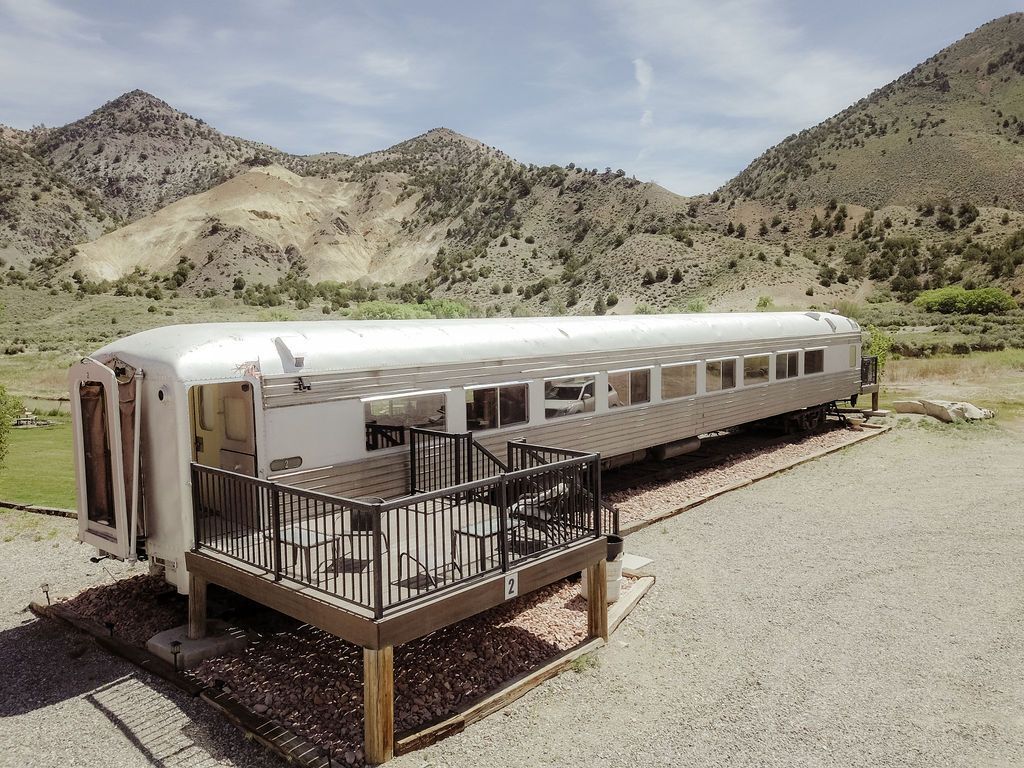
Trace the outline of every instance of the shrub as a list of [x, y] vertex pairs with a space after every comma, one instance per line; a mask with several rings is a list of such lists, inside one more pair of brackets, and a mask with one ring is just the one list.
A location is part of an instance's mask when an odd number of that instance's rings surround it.
[[4, 387], [0, 384], [0, 467], [8, 451], [10, 430], [14, 419], [19, 415], [23, 407], [21, 401], [8, 393]]
[[876, 356], [878, 360], [878, 377], [882, 376], [893, 346], [893, 338], [876, 326], [869, 325], [864, 328], [862, 354], [866, 356]]
[[1000, 289], [991, 287], [968, 290], [961, 287], [950, 286], [943, 288], [922, 292], [913, 303], [926, 311], [947, 314], [1000, 314], [1017, 308], [1015, 300], [1008, 294]]
[[771, 296], [765, 296], [767, 295], [758, 297], [756, 308], [757, 311], [767, 311], [773, 308], [773, 300]]

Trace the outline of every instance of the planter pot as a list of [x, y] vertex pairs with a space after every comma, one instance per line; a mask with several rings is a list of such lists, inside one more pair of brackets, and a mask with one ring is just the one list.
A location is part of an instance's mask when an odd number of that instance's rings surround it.
[[[619, 599], [621, 592], [622, 578], [619, 574], [613, 579], [611, 575], [613, 571], [610, 563], [609, 565], [606, 586], [608, 603], [613, 603]], [[580, 586], [582, 596], [586, 601], [588, 594], [588, 580], [587, 571], [583, 571]], [[616, 572], [621, 574], [621, 561]]]
[[623, 552], [624, 548], [624, 538], [618, 535], [610, 534], [607, 537], [607, 561], [615, 561]]

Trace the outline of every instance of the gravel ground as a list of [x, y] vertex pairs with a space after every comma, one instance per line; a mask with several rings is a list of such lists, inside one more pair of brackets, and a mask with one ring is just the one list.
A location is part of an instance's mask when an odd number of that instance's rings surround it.
[[[425, 750], [396, 759], [394, 766], [592, 766], [599, 761], [622, 765], [1024, 765], [1024, 592], [1024, 528], [1019, 515], [1024, 454], [1018, 435], [992, 426], [953, 428], [905, 422], [898, 430], [724, 496], [631, 536], [626, 549], [654, 558], [658, 583], [619, 629], [596, 667], [581, 665], [464, 732]], [[35, 533], [0, 513], [0, 745], [0, 765], [278, 765], [210, 711], [84, 641], [22, 611], [45, 579], [61, 597], [110, 579], [103, 566], [87, 563], [88, 549], [67, 542], [69, 521], [52, 520]], [[126, 575], [125, 566], [106, 566], [116, 576]]]
[[967, 766], [1024, 765], [1024, 527], [1020, 513], [1024, 457], [1019, 436], [994, 426], [948, 428], [923, 424], [907, 426], [735, 492], [629, 537], [626, 549], [654, 558], [658, 582], [599, 655], [600, 668], [559, 676], [496, 715], [428, 749], [396, 759], [395, 768], [418, 766], [727, 766]]
[[201, 701], [197, 701], [99, 648], [87, 636], [35, 617], [25, 609], [30, 601], [45, 599], [38, 585], [49, 582], [53, 601], [76, 593], [85, 588], [146, 570], [111, 562], [89, 563], [95, 550], [72, 541], [78, 524], [73, 520], [2, 510], [0, 514], [0, 756], [0, 766], [72, 768], [83, 766], [114, 768], [159, 765], [167, 768], [233, 766], [280, 768], [282, 763], [258, 746], [246, 742], [242, 734]]

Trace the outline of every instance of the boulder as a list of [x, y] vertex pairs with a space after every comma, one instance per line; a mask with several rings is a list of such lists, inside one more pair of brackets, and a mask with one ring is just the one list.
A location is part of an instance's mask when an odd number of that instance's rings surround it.
[[953, 403], [947, 401], [927, 400], [922, 399], [920, 402], [923, 407], [926, 414], [946, 423], [950, 423], [965, 420], [962, 414], [953, 407]]
[[924, 415], [926, 412], [921, 402], [917, 400], [898, 400], [893, 402], [893, 409], [898, 413], [920, 414]]
[[[918, 401], [926, 414], [947, 423], [962, 421], [972, 421], [993, 418], [995, 414], [992, 410], [979, 408], [971, 403], [922, 399]], [[912, 411], [898, 411], [902, 412], [914, 412]]]

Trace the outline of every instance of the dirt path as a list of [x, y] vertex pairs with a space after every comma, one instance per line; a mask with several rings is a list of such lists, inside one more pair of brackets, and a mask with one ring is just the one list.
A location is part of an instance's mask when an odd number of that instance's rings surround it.
[[994, 427], [950, 429], [928, 425], [903, 428], [734, 493], [634, 535], [627, 548], [654, 558], [658, 582], [601, 654], [601, 668], [560, 677], [499, 714], [428, 750], [398, 759], [395, 766], [522, 766], [835, 765], [850, 766], [1019, 765], [1024, 763], [1024, 632], [1024, 525], [1020, 513], [1024, 452], [1016, 435]]

